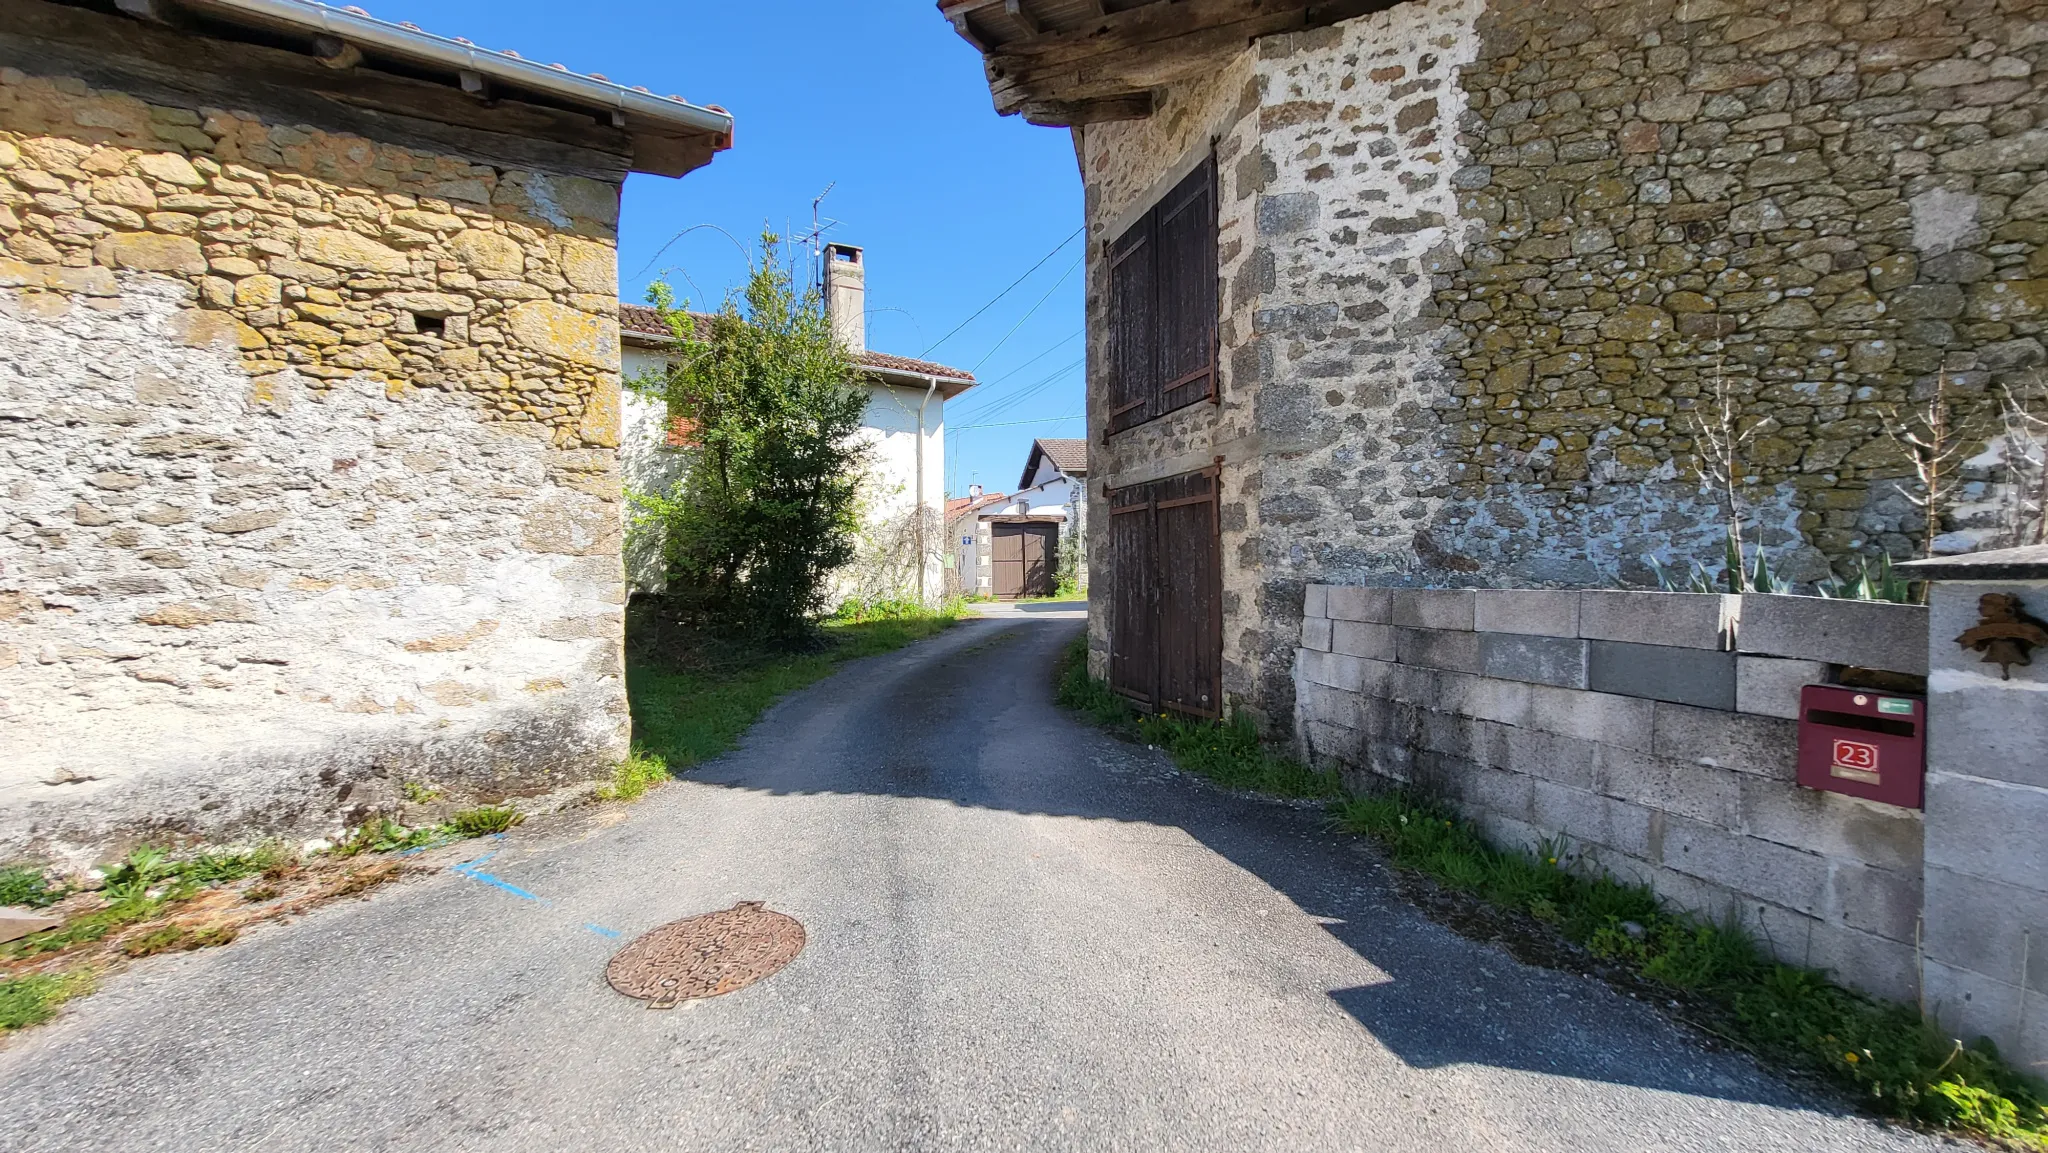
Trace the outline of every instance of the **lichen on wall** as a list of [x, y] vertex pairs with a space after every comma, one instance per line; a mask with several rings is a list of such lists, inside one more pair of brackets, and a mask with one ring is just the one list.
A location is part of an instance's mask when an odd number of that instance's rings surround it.
[[10, 69], [0, 84], [0, 490], [8, 495], [0, 558], [0, 851], [78, 850], [141, 836], [325, 829], [396, 802], [406, 779], [482, 796], [540, 791], [602, 773], [625, 752], [615, 246], [618, 186], [576, 177], [502, 170], [218, 110], [166, 107]]

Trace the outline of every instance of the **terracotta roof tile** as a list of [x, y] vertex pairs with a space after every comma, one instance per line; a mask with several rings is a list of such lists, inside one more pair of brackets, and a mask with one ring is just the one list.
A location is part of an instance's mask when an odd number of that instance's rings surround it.
[[[976, 380], [971, 372], [933, 362], [871, 351], [858, 355], [857, 362], [866, 367], [882, 370], [940, 377], [949, 380], [971, 382]], [[640, 336], [661, 339], [672, 339], [672, 331], [655, 308], [621, 302], [620, 307], [620, 323], [623, 330]], [[710, 314], [689, 313], [695, 323], [697, 338], [709, 337]]]
[[1088, 467], [1087, 452], [1087, 440], [1078, 438], [1040, 438], [1035, 441], [1035, 447], [1062, 472], [1072, 475], [1085, 475]]

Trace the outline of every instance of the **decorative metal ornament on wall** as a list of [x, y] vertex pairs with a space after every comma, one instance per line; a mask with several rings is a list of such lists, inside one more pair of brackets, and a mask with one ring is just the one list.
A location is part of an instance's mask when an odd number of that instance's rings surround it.
[[742, 901], [728, 909], [677, 920], [641, 935], [614, 955], [606, 967], [607, 983], [624, 995], [649, 1002], [649, 1008], [668, 1009], [683, 1001], [715, 997], [741, 989], [777, 972], [795, 958], [807, 942], [804, 928], [792, 917], [766, 909], [761, 901]]
[[2025, 611], [2019, 597], [2005, 594], [1986, 594], [1979, 600], [1980, 622], [1956, 638], [1958, 645], [1983, 653], [1983, 662], [1999, 664], [2003, 679], [2010, 680], [2010, 668], [2014, 665], [2029, 666], [2034, 648], [2048, 647], [2048, 628]]

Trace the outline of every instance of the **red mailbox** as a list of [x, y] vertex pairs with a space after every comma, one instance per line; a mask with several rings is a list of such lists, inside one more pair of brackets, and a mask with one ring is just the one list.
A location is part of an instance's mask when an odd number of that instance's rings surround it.
[[1803, 687], [1799, 732], [1798, 782], [1801, 786], [1840, 793], [1908, 808], [1922, 807], [1925, 754], [1925, 698], [1819, 684]]

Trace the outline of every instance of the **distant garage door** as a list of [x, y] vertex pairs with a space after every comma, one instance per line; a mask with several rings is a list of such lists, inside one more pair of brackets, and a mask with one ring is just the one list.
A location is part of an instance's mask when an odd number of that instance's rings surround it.
[[1009, 600], [1053, 595], [1056, 588], [1058, 534], [1059, 526], [1056, 522], [999, 522], [992, 524], [991, 556], [993, 593], [997, 598]]

